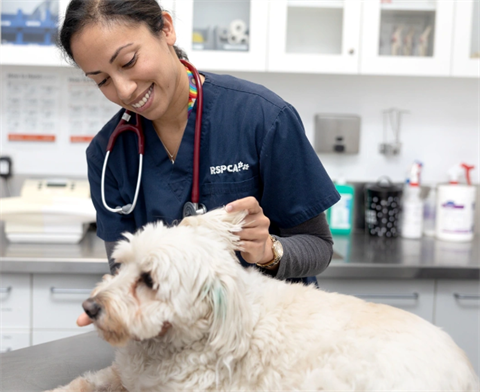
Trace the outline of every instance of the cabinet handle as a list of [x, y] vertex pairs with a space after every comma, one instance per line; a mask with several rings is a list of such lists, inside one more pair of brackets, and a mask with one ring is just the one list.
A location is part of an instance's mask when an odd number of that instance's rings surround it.
[[391, 294], [357, 294], [359, 295], [354, 294], [355, 297], [362, 298], [386, 299], [405, 299], [416, 300], [419, 298], [419, 294], [415, 292], [411, 294], [397, 294], [399, 295]]
[[456, 300], [480, 300], [480, 295], [469, 295], [454, 293], [453, 295]]
[[91, 293], [92, 289], [76, 289], [74, 288], [70, 289], [64, 288], [59, 288], [51, 287], [50, 290], [52, 294], [87, 294], [87, 295]]
[[12, 291], [12, 287], [10, 286], [6, 287], [0, 287], [0, 293], [3, 294], [7, 294], [11, 292]]

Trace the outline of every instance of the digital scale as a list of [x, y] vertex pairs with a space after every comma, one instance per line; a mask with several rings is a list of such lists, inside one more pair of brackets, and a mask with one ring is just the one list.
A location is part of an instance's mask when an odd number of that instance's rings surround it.
[[26, 179], [23, 184], [19, 197], [8, 197], [0, 199], [0, 220], [5, 221], [5, 233], [8, 240], [14, 243], [77, 243], [83, 238], [90, 223], [96, 221], [96, 213], [90, 195], [88, 180], [48, 179]]

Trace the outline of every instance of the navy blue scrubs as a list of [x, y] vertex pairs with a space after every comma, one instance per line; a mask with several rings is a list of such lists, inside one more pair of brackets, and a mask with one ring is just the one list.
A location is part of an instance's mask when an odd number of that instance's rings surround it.
[[[270, 221], [272, 234], [278, 233], [278, 228], [290, 228], [317, 216], [339, 200], [339, 195], [307, 138], [300, 117], [294, 108], [265, 87], [230, 76], [201, 72], [205, 76], [200, 161], [200, 200], [209, 210], [223, 206], [232, 201], [253, 195], [259, 202]], [[134, 232], [146, 223], [162, 220], [168, 225], [182, 219], [183, 206], [191, 197], [194, 131], [197, 108], [195, 104], [189, 118], [175, 163], [171, 162], [150, 120], [143, 119], [145, 150], [141, 187], [134, 212], [126, 216], [107, 211], [102, 204], [100, 189], [101, 174], [107, 144], [110, 136], [119, 122], [124, 110], [120, 110], [94, 138], [87, 150], [88, 172], [93, 202], [97, 211], [97, 235], [106, 242], [119, 240], [123, 231]], [[139, 164], [137, 136], [132, 132], [125, 132], [118, 138], [109, 158], [105, 184], [105, 198], [110, 207], [122, 206], [133, 201]]]

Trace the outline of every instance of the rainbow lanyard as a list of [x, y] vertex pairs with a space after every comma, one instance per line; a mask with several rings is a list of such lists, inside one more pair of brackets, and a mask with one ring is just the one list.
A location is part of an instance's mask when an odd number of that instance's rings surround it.
[[188, 111], [188, 115], [190, 115], [191, 110], [192, 110], [197, 97], [197, 87], [195, 83], [195, 80], [191, 71], [187, 68], [186, 69], [189, 80], [189, 92]]

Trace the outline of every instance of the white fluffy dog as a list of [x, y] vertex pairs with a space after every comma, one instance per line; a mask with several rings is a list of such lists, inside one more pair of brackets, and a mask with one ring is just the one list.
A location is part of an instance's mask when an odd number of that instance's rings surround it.
[[122, 264], [118, 275], [104, 279], [86, 302], [100, 335], [118, 348], [113, 366], [95, 373], [88, 373], [56, 391], [143, 391], [455, 391], [479, 391], [478, 379], [465, 355], [446, 333], [415, 315], [386, 305], [369, 303], [355, 297], [326, 292], [299, 284], [289, 284], [264, 276], [253, 268], [244, 269], [238, 262], [233, 251], [239, 248], [239, 237], [235, 234], [241, 230], [245, 214], [229, 213], [219, 209], [202, 216], [186, 218], [176, 227], [168, 228], [160, 223], [148, 225], [134, 235], [125, 234], [127, 240], [118, 243], [113, 257]]

